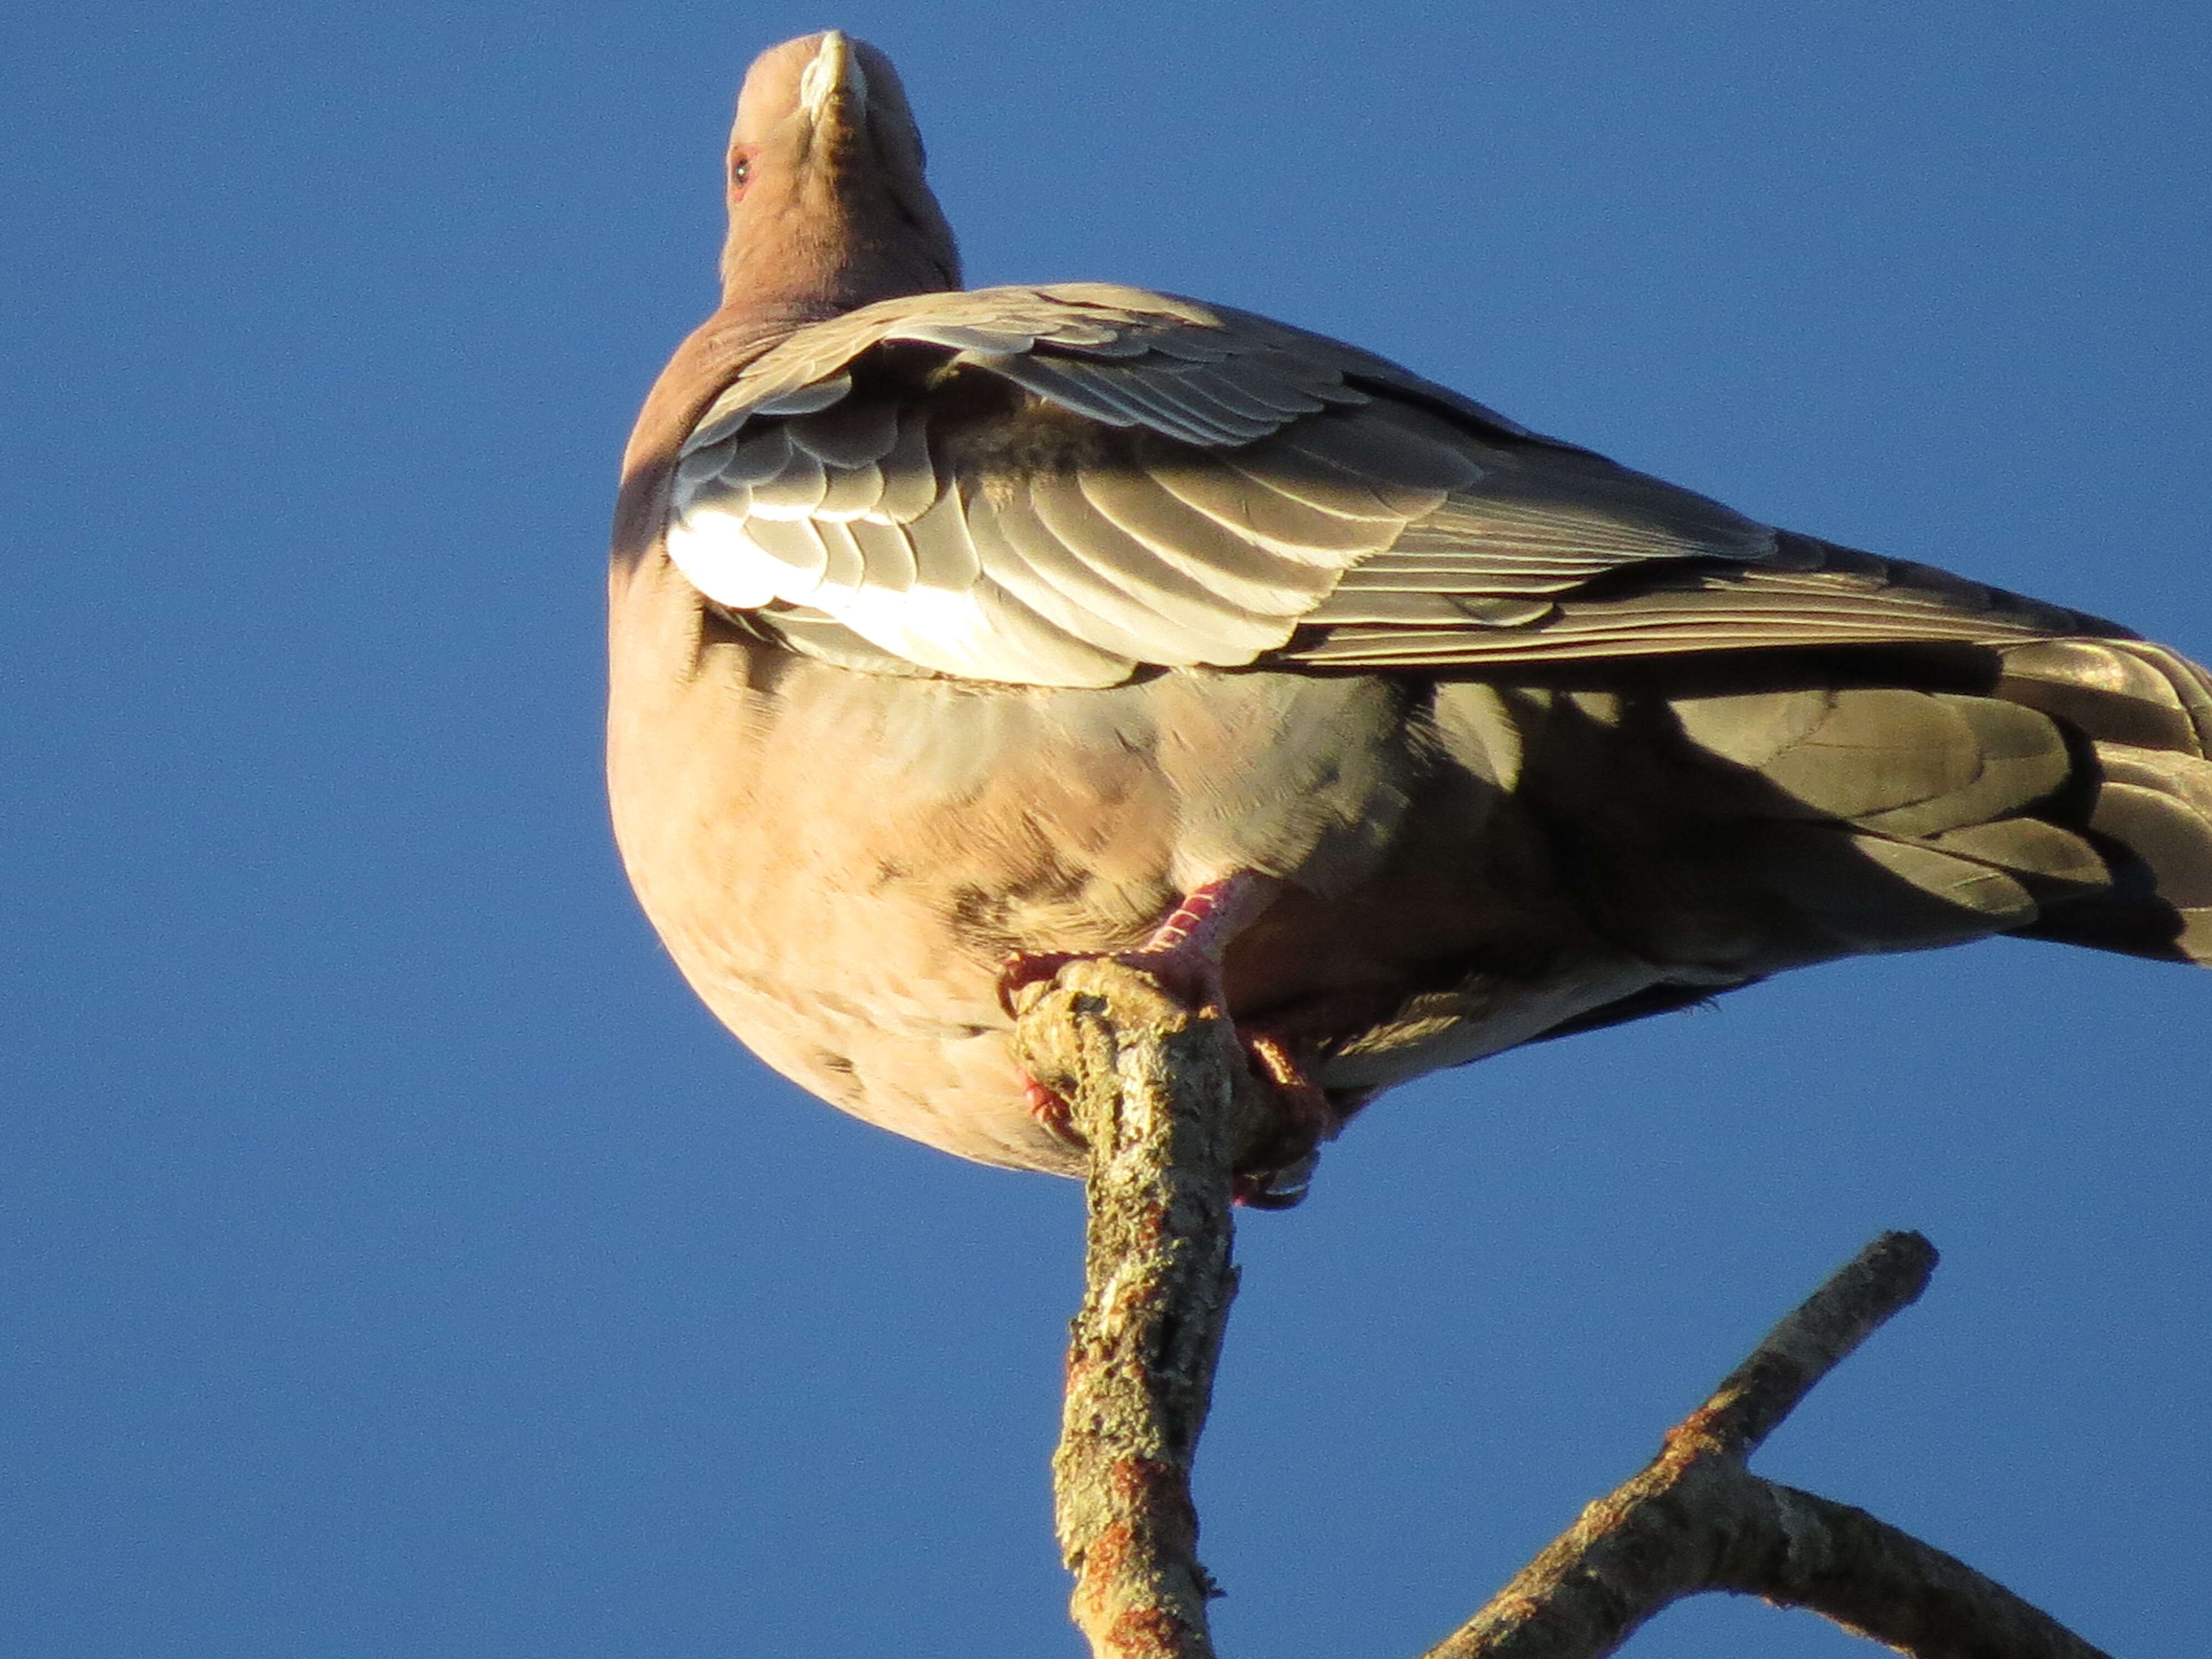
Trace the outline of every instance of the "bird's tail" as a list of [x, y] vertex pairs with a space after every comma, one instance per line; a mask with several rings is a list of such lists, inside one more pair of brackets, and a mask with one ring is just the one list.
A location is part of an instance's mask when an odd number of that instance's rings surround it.
[[1699, 774], [1696, 789], [1649, 792], [1703, 834], [1674, 836], [1662, 883], [1640, 887], [1623, 913], [1646, 931], [1633, 942], [1665, 960], [1717, 961], [1751, 977], [1844, 954], [1923, 949], [2003, 933], [2212, 967], [2212, 676], [2172, 652], [2131, 639], [2065, 637], [1998, 647], [1999, 675], [1969, 690], [1828, 682], [1784, 690], [1668, 699]]
[[2087, 748], [2077, 827], [2103, 858], [2112, 878], [2103, 890], [2045, 902], [2034, 923], [2012, 930], [2019, 934], [2126, 953], [2212, 966], [2212, 673], [2164, 647], [2136, 641], [2067, 638], [2006, 648], [1996, 696], [2055, 717]]

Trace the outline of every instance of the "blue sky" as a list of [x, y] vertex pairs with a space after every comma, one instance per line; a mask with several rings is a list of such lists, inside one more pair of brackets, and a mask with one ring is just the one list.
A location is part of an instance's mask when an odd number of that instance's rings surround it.
[[[971, 1168], [841, 1118], [767, 1073], [695, 1006], [627, 896], [598, 781], [601, 554], [616, 454], [653, 373], [713, 298], [720, 148], [734, 87], [758, 48], [830, 24], [875, 40], [901, 64], [975, 283], [1110, 277], [1220, 300], [1359, 341], [1518, 416], [1787, 525], [2095, 610], [2212, 658], [2206, 541], [2212, 21], [2195, 5], [1747, 4], [999, 7], [20, 6], [0, 27], [0, 367], [9, 403], [1, 865], [9, 995], [0, 1007], [0, 1248], [5, 1255], [0, 1649], [83, 1659], [1077, 1653], [1048, 1529], [1060, 1340], [1078, 1291], [1079, 1195], [1070, 1184]], [[1228, 1654], [1409, 1656], [1449, 1628], [1589, 1499], [1628, 1474], [1769, 1322], [1880, 1228], [1919, 1226], [1947, 1253], [1933, 1290], [1801, 1409], [1758, 1466], [1919, 1531], [2131, 1656], [2193, 1647], [2212, 1460], [2210, 976], [2042, 945], [2002, 944], [1806, 973], [1692, 1013], [1510, 1056], [1392, 1096], [1330, 1152], [1308, 1206], [1244, 1224], [1245, 1275], [1200, 1475]], [[1630, 1653], [1808, 1658], [1868, 1651], [1800, 1616], [1715, 1602], [1668, 1614]]]

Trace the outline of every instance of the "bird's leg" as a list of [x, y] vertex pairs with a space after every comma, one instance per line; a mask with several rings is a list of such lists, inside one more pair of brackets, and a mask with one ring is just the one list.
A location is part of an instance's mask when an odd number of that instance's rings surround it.
[[[1114, 954], [1111, 959], [1151, 974], [1192, 1009], [1214, 1008], [1227, 1020], [1229, 1012], [1222, 977], [1222, 958], [1230, 943], [1273, 902], [1282, 884], [1278, 878], [1242, 871], [1192, 890], [1138, 950]], [[1340, 1115], [1308, 1077], [1284, 1039], [1267, 1032], [1248, 1033], [1231, 1027], [1251, 1074], [1266, 1088], [1278, 1109], [1275, 1129], [1236, 1177], [1235, 1202], [1260, 1208], [1287, 1208], [1304, 1199], [1318, 1156], [1318, 1146], [1340, 1126]], [[1001, 968], [999, 986], [1002, 1003], [1012, 1014], [1022, 988], [1049, 980], [1066, 963], [1084, 957], [1075, 952], [1017, 952]], [[1063, 1140], [1080, 1145], [1067, 1103], [1057, 1093], [1024, 1077], [1024, 1101], [1035, 1119]]]
[[[1212, 1006], [1227, 1012], [1221, 977], [1222, 956], [1231, 941], [1271, 904], [1283, 884], [1277, 878], [1245, 871], [1193, 889], [1138, 950], [1112, 954], [1110, 959], [1153, 975], [1176, 996], [1194, 1010]], [[1017, 951], [1009, 956], [1000, 968], [998, 987], [1001, 1005], [1010, 1015], [1016, 1012], [1016, 994], [1027, 985], [1050, 981], [1065, 964], [1097, 953]]]

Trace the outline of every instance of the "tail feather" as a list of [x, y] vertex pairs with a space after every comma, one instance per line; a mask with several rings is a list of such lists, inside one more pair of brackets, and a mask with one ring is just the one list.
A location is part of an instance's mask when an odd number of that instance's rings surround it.
[[2203, 758], [2212, 753], [2212, 673], [2163, 647], [2133, 640], [2063, 639], [2042, 641], [2002, 650], [2003, 672], [1995, 689], [1996, 696], [2060, 718], [2096, 742], [2113, 742]]
[[2065, 638], [2003, 647], [2000, 678], [1982, 692], [1847, 684], [1669, 699], [1675, 726], [1701, 761], [1727, 774], [1706, 786], [1706, 805], [1732, 825], [1729, 852], [1783, 908], [1747, 930], [1741, 964], [1756, 974], [1842, 953], [1919, 949], [2003, 933], [2212, 967], [2212, 675], [2170, 651], [2133, 639]]
[[2034, 924], [2015, 930], [2024, 935], [2212, 967], [2212, 674], [2175, 653], [2142, 641], [2070, 640], [2040, 642], [2008, 651], [1997, 694], [2056, 716], [2087, 737], [2094, 757], [2095, 793], [2086, 824], [2111, 866], [2111, 884], [2103, 891], [2047, 905]]

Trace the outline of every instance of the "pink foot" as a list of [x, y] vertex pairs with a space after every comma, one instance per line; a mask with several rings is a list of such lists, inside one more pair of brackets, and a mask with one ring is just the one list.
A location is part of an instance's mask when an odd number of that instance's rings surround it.
[[[1221, 976], [1221, 955], [1231, 939], [1273, 901], [1281, 884], [1276, 878], [1242, 872], [1192, 890], [1137, 951], [1115, 953], [1109, 959], [1155, 975], [1175, 997], [1194, 1009], [1227, 1007]], [[1015, 951], [1000, 967], [998, 985], [1000, 1004], [1010, 1015], [1014, 1013], [1018, 992], [1030, 984], [1048, 981], [1069, 962], [1096, 958], [1096, 953]]]
[[[1322, 1143], [1340, 1126], [1340, 1116], [1324, 1093], [1309, 1079], [1285, 1041], [1273, 1034], [1239, 1032], [1235, 1038], [1253, 1076], [1265, 1086], [1275, 1104], [1275, 1123], [1246, 1168], [1236, 1175], [1232, 1201], [1256, 1209], [1291, 1207], [1305, 1197]], [[1108, 958], [1156, 975], [1174, 997], [1193, 1009], [1229, 1012], [1220, 961], [1229, 942], [1273, 900], [1281, 884], [1273, 878], [1243, 872], [1193, 890], [1140, 947]], [[1051, 980], [1068, 963], [1098, 957], [1079, 952], [1015, 952], [1003, 963], [997, 984], [1001, 1004], [1012, 1016], [1023, 988]], [[1032, 1118], [1070, 1146], [1084, 1146], [1066, 1100], [1033, 1079], [1024, 1078], [1024, 1098]]]
[[1107, 959], [1155, 975], [1176, 1000], [1194, 1009], [1224, 1006], [1218, 965], [1191, 953], [1146, 949], [1107, 954], [1080, 952], [1013, 952], [1006, 958], [1000, 969], [998, 988], [1000, 1005], [1010, 1016], [1018, 1012], [1018, 992], [1033, 984], [1049, 982], [1070, 962]]
[[1030, 1116], [1056, 1138], [1076, 1149], [1087, 1148], [1087, 1140], [1074, 1127], [1072, 1108], [1062, 1095], [1023, 1073], [1023, 1102]]

